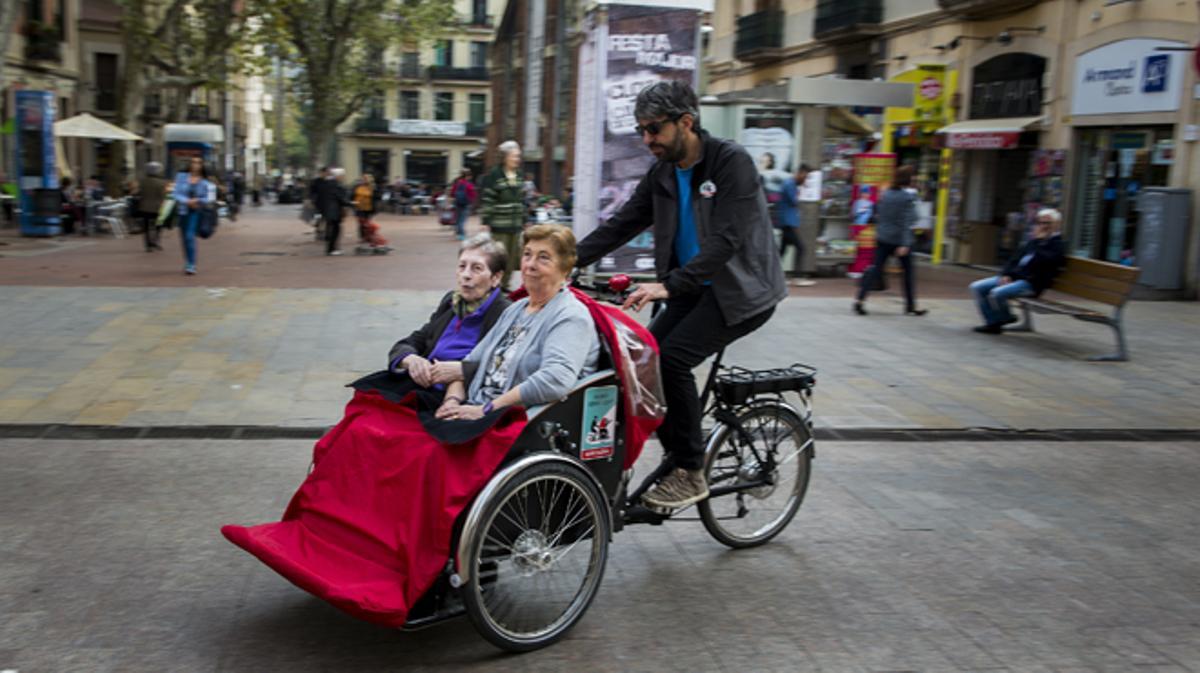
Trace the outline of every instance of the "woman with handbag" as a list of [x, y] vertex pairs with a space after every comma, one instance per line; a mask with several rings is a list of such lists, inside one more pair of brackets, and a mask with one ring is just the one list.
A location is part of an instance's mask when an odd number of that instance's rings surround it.
[[192, 275], [196, 274], [196, 237], [202, 218], [215, 216], [216, 186], [209, 180], [207, 170], [201, 157], [191, 157], [188, 171], [179, 173], [176, 177], [173, 197], [177, 204], [179, 223], [185, 258], [184, 274]]

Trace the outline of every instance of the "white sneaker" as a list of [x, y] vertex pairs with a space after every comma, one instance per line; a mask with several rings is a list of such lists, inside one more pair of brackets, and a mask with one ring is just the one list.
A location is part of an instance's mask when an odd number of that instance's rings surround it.
[[802, 279], [798, 278], [790, 280], [790, 285], [794, 287], [807, 287], [816, 286], [817, 282], [809, 279]]
[[339, 256], [343, 254], [344, 253], [340, 250], [334, 250], [332, 251], [327, 253], [328, 256]]

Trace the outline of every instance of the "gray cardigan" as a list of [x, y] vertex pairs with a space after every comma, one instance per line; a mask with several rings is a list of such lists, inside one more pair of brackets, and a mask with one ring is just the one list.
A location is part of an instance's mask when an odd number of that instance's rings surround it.
[[914, 240], [912, 226], [916, 223], [917, 213], [915, 204], [916, 196], [902, 189], [889, 189], [883, 192], [876, 206], [876, 238], [878, 242], [905, 247], [912, 247]]
[[[528, 335], [521, 344], [521, 351], [514, 359], [514, 366], [510, 368], [504, 387], [506, 391], [519, 385], [523, 407], [541, 404], [564, 397], [579, 379], [596, 371], [600, 347], [597, 332], [587, 308], [565, 287], [533, 318]], [[474, 404], [484, 404], [491, 399], [483, 399], [481, 394], [487, 366], [495, 349], [512, 326], [524, 313], [530, 301], [526, 298], [516, 302], [504, 311], [494, 326], [463, 361], [464, 372], [471, 374], [467, 398]]]

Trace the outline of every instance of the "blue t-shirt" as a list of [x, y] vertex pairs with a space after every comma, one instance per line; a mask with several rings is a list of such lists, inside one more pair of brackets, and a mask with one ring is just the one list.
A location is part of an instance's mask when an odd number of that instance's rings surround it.
[[680, 267], [684, 266], [699, 253], [700, 249], [699, 239], [691, 204], [692, 198], [691, 184], [694, 167], [686, 169], [675, 168], [677, 180], [679, 213], [678, 218], [678, 226], [674, 242], [674, 252]]

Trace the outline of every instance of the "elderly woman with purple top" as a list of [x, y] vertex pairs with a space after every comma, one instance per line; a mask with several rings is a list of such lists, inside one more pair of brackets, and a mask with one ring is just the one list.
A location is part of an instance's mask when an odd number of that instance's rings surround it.
[[511, 303], [499, 286], [507, 261], [506, 249], [487, 234], [480, 234], [463, 242], [459, 253], [455, 289], [445, 295], [427, 323], [396, 343], [389, 352], [387, 370], [370, 375], [352, 384], [358, 390], [372, 389], [398, 399], [414, 385], [424, 388], [447, 383], [462, 375], [458, 364], [488, 332]]

